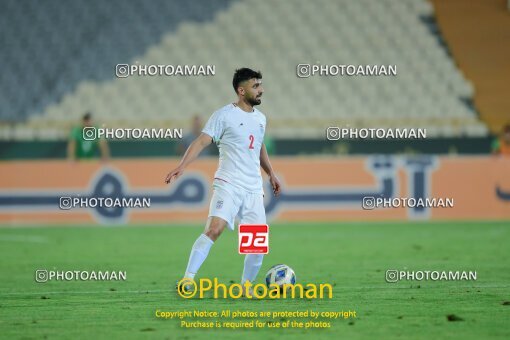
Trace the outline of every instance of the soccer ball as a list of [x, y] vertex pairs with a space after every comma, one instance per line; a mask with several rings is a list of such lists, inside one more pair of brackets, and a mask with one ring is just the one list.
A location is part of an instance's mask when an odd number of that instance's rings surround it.
[[284, 284], [296, 284], [296, 276], [292, 268], [284, 264], [279, 264], [270, 268], [266, 275], [266, 285], [271, 288], [270, 284], [275, 284], [279, 286], [280, 290]]

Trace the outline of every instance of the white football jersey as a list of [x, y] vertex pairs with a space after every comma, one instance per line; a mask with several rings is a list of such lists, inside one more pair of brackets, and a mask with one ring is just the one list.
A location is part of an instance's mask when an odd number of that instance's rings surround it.
[[246, 112], [241, 109], [235, 104], [228, 104], [214, 113], [207, 122], [202, 132], [212, 137], [214, 143], [218, 144], [219, 152], [219, 166], [215, 174], [215, 179], [222, 180], [241, 188], [249, 192], [258, 193], [263, 193], [261, 172], [260, 171], [260, 152], [264, 137], [266, 125], [266, 120], [265, 115], [255, 108], [253, 112]]

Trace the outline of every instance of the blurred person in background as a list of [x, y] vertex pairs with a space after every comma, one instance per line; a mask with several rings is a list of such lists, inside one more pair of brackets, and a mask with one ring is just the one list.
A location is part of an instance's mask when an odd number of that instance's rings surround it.
[[507, 124], [503, 129], [502, 133], [496, 138], [494, 140], [492, 144], [492, 153], [498, 155], [510, 156], [510, 124]]
[[108, 161], [110, 152], [108, 145], [105, 139], [101, 138], [96, 138], [89, 140], [85, 139], [83, 131], [86, 127], [95, 128], [95, 127], [92, 121], [92, 114], [87, 112], [82, 118], [81, 124], [72, 128], [68, 144], [67, 151], [68, 159], [72, 161], [97, 158], [99, 152], [102, 161]]
[[[184, 155], [185, 152], [194, 140], [200, 135], [202, 131], [203, 125], [200, 115], [193, 115], [191, 122], [191, 132], [185, 135], [177, 146], [177, 155]], [[208, 144], [208, 146], [204, 148], [199, 157], [204, 156], [209, 156], [213, 154], [212, 146]]]

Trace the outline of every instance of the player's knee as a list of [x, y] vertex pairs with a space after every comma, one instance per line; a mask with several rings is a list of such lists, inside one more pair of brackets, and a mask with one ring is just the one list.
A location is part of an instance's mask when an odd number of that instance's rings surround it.
[[205, 233], [205, 235], [209, 237], [212, 241], [216, 241], [219, 236], [221, 235], [221, 231], [216, 228], [209, 228]]
[[216, 241], [216, 239], [220, 236], [223, 231], [225, 227], [227, 222], [217, 217], [211, 217], [208, 221], [207, 225], [206, 226], [204, 234], [208, 236], [212, 241]]
[[211, 224], [207, 229], [205, 232], [205, 236], [206, 234], [212, 241], [216, 241], [217, 239], [221, 234], [223, 230], [223, 228], [219, 225], [215, 224]]

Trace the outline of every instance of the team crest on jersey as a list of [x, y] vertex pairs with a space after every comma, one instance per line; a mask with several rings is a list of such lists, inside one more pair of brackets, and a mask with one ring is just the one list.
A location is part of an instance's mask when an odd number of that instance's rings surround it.
[[216, 209], [221, 209], [223, 205], [223, 200], [219, 200], [218, 202], [217, 200]]

